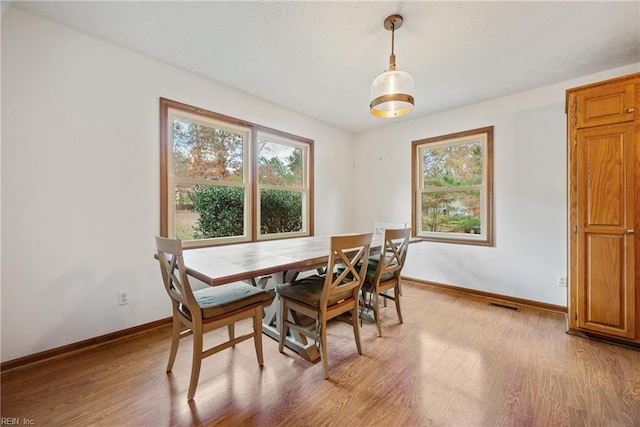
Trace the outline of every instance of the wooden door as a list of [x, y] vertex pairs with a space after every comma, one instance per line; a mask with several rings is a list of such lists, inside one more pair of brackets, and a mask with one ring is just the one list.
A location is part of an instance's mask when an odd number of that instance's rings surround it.
[[577, 305], [575, 314], [578, 328], [623, 337], [633, 338], [635, 333], [635, 290], [634, 245], [634, 198], [636, 194], [634, 171], [636, 161], [633, 123], [603, 126], [578, 130], [576, 139], [577, 229]]
[[577, 93], [575, 98], [576, 106], [576, 112], [574, 125], [578, 128], [591, 127], [624, 122], [634, 120], [634, 102], [635, 86], [633, 82], [610, 84], [597, 87]]

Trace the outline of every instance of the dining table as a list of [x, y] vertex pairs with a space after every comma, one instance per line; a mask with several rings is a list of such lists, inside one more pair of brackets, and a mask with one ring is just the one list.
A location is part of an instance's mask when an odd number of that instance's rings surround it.
[[[301, 273], [326, 267], [330, 254], [331, 236], [308, 236], [292, 238], [260, 241], [185, 249], [183, 255], [187, 274], [210, 286], [217, 286], [239, 281], [246, 281], [262, 287], [289, 282]], [[285, 345], [310, 361], [319, 361], [318, 349], [314, 342], [300, 334], [295, 333], [286, 337]], [[276, 292], [270, 306], [265, 309], [263, 319], [263, 333], [276, 340], [280, 340], [277, 315], [280, 303]], [[379, 252], [383, 244], [383, 235], [373, 234], [370, 253]]]

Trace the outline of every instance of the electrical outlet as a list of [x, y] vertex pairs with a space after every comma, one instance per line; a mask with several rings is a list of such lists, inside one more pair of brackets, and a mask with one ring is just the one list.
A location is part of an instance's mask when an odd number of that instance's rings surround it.
[[118, 292], [118, 304], [119, 306], [126, 305], [130, 302], [129, 301], [128, 291], [122, 291]]
[[560, 287], [567, 287], [567, 276], [558, 276], [557, 281], [557, 285]]

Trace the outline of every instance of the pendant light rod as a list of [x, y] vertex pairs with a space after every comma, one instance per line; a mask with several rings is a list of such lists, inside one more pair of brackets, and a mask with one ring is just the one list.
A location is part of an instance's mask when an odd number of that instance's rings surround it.
[[397, 14], [393, 14], [386, 18], [384, 22], [384, 28], [392, 32], [391, 45], [391, 52], [389, 66], [390, 66], [389, 70], [392, 71], [396, 70], [396, 63], [394, 50], [395, 38], [395, 30], [401, 27], [403, 23], [403, 17]]
[[392, 23], [392, 37], [391, 46], [390, 65], [390, 70], [395, 70], [396, 68], [395, 58], [394, 49], [394, 39], [395, 31], [395, 27]]

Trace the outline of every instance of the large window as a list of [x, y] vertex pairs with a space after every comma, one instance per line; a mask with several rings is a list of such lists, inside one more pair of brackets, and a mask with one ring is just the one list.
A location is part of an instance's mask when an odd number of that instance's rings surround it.
[[313, 141], [261, 126], [161, 98], [160, 102], [161, 120], [161, 235], [183, 239], [185, 247], [267, 239], [313, 235], [312, 210], [313, 192], [312, 177]]
[[412, 143], [413, 170], [413, 206], [412, 213], [414, 233], [427, 240], [485, 245], [493, 245], [492, 189], [493, 165], [493, 126], [479, 129], [419, 140]]

